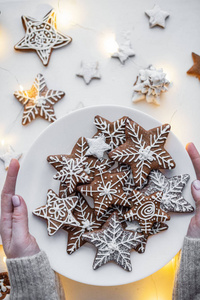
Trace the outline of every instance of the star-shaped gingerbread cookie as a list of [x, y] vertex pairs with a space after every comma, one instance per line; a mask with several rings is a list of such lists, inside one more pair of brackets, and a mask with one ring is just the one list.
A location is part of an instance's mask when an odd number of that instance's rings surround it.
[[81, 62], [81, 67], [80, 71], [76, 74], [78, 77], [82, 77], [84, 80], [86, 84], [88, 84], [90, 83], [92, 79], [101, 79], [101, 76], [99, 70], [99, 66], [98, 62], [91, 62], [89, 63], [85, 62]]
[[96, 257], [95, 257], [93, 265], [93, 269], [95, 270], [109, 262], [112, 261], [116, 263], [125, 270], [128, 271], [132, 271], [131, 258], [130, 256], [132, 248], [137, 251], [141, 244], [145, 243], [144, 235], [140, 233], [128, 231], [123, 228], [119, 220], [116, 212], [114, 212], [103, 226], [102, 229], [92, 231], [83, 235], [83, 239], [88, 242], [94, 245], [97, 249]]
[[130, 119], [127, 119], [126, 124], [126, 142], [120, 146], [109, 153], [108, 156], [113, 160], [130, 165], [132, 170], [135, 185], [141, 188], [147, 181], [147, 177], [151, 170], [156, 169], [171, 169], [175, 167], [175, 163], [169, 153], [165, 150], [164, 146], [171, 128], [169, 124], [165, 124], [149, 130], [148, 131], [135, 122]]
[[164, 192], [161, 201], [161, 209], [167, 212], [177, 212], [184, 213], [193, 212], [194, 209], [192, 205], [187, 201], [186, 201], [182, 195], [184, 187], [185, 187], [190, 177], [188, 174], [186, 174], [175, 176], [168, 178], [161, 172], [158, 170], [152, 170], [149, 175], [149, 177], [148, 184], [141, 190], [145, 195], [149, 195], [158, 191]]
[[51, 54], [53, 49], [56, 49], [68, 45], [72, 41], [71, 37], [64, 35], [57, 30], [56, 19], [56, 14], [54, 10], [52, 10], [40, 21], [30, 17], [22, 16], [22, 22], [25, 29], [25, 37], [20, 40], [14, 47], [17, 50], [31, 50], [36, 51], [43, 64], [43, 65], [47, 66], [49, 62]]
[[132, 207], [128, 212], [124, 214], [124, 219], [128, 221], [138, 221], [139, 224], [141, 228], [141, 231], [145, 233], [149, 233], [152, 229], [153, 224], [159, 222], [164, 222], [168, 220], [170, 220], [170, 216], [164, 211], [160, 208], [160, 202], [162, 198], [162, 192], [158, 192], [153, 194], [149, 196], [146, 196], [140, 192], [133, 189], [132, 193], [129, 198], [129, 201], [131, 201]]
[[68, 232], [68, 236], [67, 253], [70, 254], [74, 253], [77, 250], [82, 246], [87, 242], [83, 240], [82, 237], [83, 234], [100, 228], [103, 224], [105, 220], [106, 219], [98, 220], [97, 220], [94, 212], [94, 208], [91, 208], [87, 202], [83, 197], [82, 195], [78, 193], [78, 202], [74, 210], [74, 215], [80, 224], [78, 227], [72, 227], [64, 226], [63, 229], [64, 229]]
[[24, 110], [22, 120], [22, 125], [26, 125], [38, 117], [41, 117], [50, 122], [55, 122], [56, 118], [54, 110], [53, 105], [63, 98], [65, 94], [63, 91], [49, 90], [47, 86], [43, 74], [38, 74], [31, 88], [32, 89], [21, 91], [15, 91], [14, 95], [20, 103], [24, 106]]
[[187, 71], [187, 74], [195, 76], [200, 80], [200, 56], [196, 54], [193, 51], [192, 54], [192, 58], [194, 63], [192, 67]]
[[91, 138], [87, 138], [87, 142], [89, 146], [89, 147], [85, 155], [87, 156], [91, 156], [92, 155], [96, 157], [100, 160], [102, 160], [105, 152], [111, 149], [111, 148], [105, 141], [105, 136], [103, 135], [90, 139]]
[[125, 124], [127, 117], [125, 117], [125, 116], [113, 122], [111, 122], [104, 118], [98, 115], [94, 117], [94, 123], [98, 131], [97, 132], [95, 135], [96, 136], [100, 135], [104, 135], [106, 143], [111, 147], [111, 150], [115, 149], [115, 148], [124, 143], [126, 139], [125, 136]]
[[165, 28], [165, 19], [169, 17], [169, 13], [166, 11], [161, 10], [159, 6], [158, 5], [154, 5], [153, 9], [145, 11], [146, 15], [150, 17], [149, 22], [149, 24], [151, 28], [157, 25], [163, 28]]
[[47, 201], [46, 205], [43, 206], [38, 208], [33, 211], [33, 214], [46, 220], [47, 220], [47, 227], [48, 233], [50, 236], [55, 234], [59, 229], [65, 225], [74, 226], [80, 226], [80, 224], [76, 219], [73, 214], [73, 211], [78, 201], [78, 197], [77, 196], [73, 196], [65, 198], [60, 198], [53, 190], [49, 190], [47, 194]]
[[7, 147], [7, 151], [3, 154], [0, 155], [0, 160], [2, 160], [4, 162], [5, 170], [8, 170], [9, 165], [12, 159], [16, 159], [19, 160], [21, 158], [22, 154], [23, 153], [18, 153], [14, 151], [12, 147], [9, 144]]
[[95, 176], [93, 181], [89, 184], [78, 186], [77, 190], [84, 195], [92, 197], [94, 200], [95, 212], [98, 218], [102, 217], [110, 206], [111, 208], [113, 204], [116, 204], [124, 206], [130, 206], [130, 204], [123, 189], [125, 183], [128, 176], [126, 172], [119, 172], [114, 173], [110, 172], [105, 172]]
[[126, 60], [130, 57], [135, 55], [135, 53], [133, 49], [132, 50], [132, 46], [130, 40], [126, 40], [121, 44], [119, 46], [118, 51], [112, 54], [112, 57], [116, 58], [120, 58], [119, 59], [122, 64], [124, 64]]

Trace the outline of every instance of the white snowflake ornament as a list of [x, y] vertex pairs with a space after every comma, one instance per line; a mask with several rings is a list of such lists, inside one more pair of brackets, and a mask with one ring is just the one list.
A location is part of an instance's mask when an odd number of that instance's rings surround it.
[[120, 58], [119, 59], [122, 64], [124, 64], [126, 60], [130, 57], [135, 56], [135, 53], [133, 49], [132, 50], [132, 46], [130, 40], [126, 40], [121, 44], [120, 44], [118, 49], [117, 52], [114, 53], [113, 52], [112, 57], [116, 58]]
[[83, 239], [88, 242], [93, 244], [97, 249], [96, 257], [95, 257], [93, 265], [93, 269], [95, 270], [109, 262], [112, 261], [116, 263], [125, 270], [130, 271], [132, 270], [131, 259], [130, 254], [131, 256], [131, 250], [134, 249], [136, 250], [142, 243], [144, 243], [143, 235], [139, 233], [124, 230], [119, 220], [116, 212], [114, 212], [103, 226], [102, 229], [97, 230], [87, 233], [83, 234]]
[[85, 155], [88, 156], [92, 155], [96, 157], [100, 160], [102, 160], [105, 152], [111, 149], [111, 147], [104, 141], [106, 140], [104, 136], [105, 135], [102, 135], [95, 138], [91, 138], [93, 139], [88, 138], [86, 139], [89, 146], [89, 147]]
[[158, 5], [154, 5], [153, 9], [145, 11], [146, 15], [150, 17], [149, 22], [149, 24], [151, 28], [158, 25], [159, 26], [163, 28], [165, 28], [165, 19], [169, 17], [169, 13], [166, 11], [161, 10], [161, 9]]
[[149, 103], [153, 103], [157, 105], [160, 105], [160, 97], [161, 93], [166, 92], [170, 83], [166, 78], [166, 74], [163, 71], [163, 69], [157, 69], [151, 65], [147, 68], [139, 71], [139, 75], [137, 78], [133, 88], [134, 91], [132, 100], [133, 102], [137, 102], [143, 100], [145, 100]]
[[85, 62], [81, 62], [81, 67], [80, 71], [76, 74], [78, 77], [83, 77], [84, 80], [86, 84], [88, 84], [90, 83], [92, 79], [101, 79], [101, 76], [99, 70], [99, 66], [98, 62], [89, 62], [91, 63]]

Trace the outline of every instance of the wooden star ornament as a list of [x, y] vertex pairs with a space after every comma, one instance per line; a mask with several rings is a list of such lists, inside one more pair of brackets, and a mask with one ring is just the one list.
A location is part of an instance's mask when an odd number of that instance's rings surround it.
[[13, 47], [17, 50], [31, 50], [36, 51], [44, 66], [47, 66], [49, 62], [51, 54], [53, 49], [56, 49], [68, 45], [72, 40], [72, 38], [57, 31], [56, 18], [56, 14], [54, 10], [52, 10], [40, 21], [30, 17], [22, 16], [22, 22], [26, 32], [24, 37]]
[[14, 95], [17, 99], [24, 107], [24, 111], [22, 119], [22, 125], [25, 125], [33, 121], [37, 117], [41, 117], [50, 122], [55, 122], [56, 118], [54, 111], [53, 105], [63, 98], [65, 95], [64, 91], [49, 90], [47, 86], [43, 74], [38, 74], [32, 86], [29, 90], [18, 91], [14, 92]]
[[192, 58], [194, 63], [192, 67], [187, 71], [187, 74], [194, 76], [196, 76], [200, 81], [200, 56], [193, 52], [192, 53]]

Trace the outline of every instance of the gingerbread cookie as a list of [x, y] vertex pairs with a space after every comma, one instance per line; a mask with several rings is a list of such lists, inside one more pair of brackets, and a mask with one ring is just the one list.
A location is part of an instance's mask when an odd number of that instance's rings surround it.
[[140, 244], [144, 243], [143, 235], [140, 233], [135, 232], [135, 233], [128, 231], [124, 230], [119, 220], [116, 212], [114, 212], [109, 218], [106, 223], [102, 227], [102, 229], [96, 230], [92, 232], [86, 233], [83, 235], [83, 239], [88, 242], [93, 244], [97, 249], [96, 257], [95, 257], [93, 265], [93, 269], [95, 270], [107, 263], [111, 261], [116, 263], [126, 271], [132, 271], [131, 258], [130, 256], [132, 248], [133, 249], [137, 250]]
[[38, 117], [41, 117], [46, 120], [50, 122], [55, 122], [56, 118], [54, 110], [53, 105], [63, 98], [65, 94], [63, 91], [49, 90], [47, 86], [43, 74], [38, 74], [30, 90], [18, 91], [15, 92], [14, 95], [20, 103], [24, 106], [24, 110], [22, 120], [22, 125], [26, 125]]
[[135, 52], [132, 48], [132, 47], [131, 43], [129, 39], [127, 39], [122, 43], [120, 44], [117, 51], [112, 54], [112, 57], [117, 58], [119, 59], [122, 64], [124, 64], [126, 60], [130, 57], [135, 56]]
[[99, 70], [99, 66], [98, 62], [91, 62], [89, 63], [81, 61], [81, 67], [80, 71], [76, 74], [78, 77], [82, 77], [84, 80], [86, 84], [88, 84], [90, 83], [92, 79], [101, 79], [101, 76]]
[[200, 81], [200, 56], [193, 52], [192, 53], [192, 58], [194, 63], [192, 67], [187, 71], [187, 74], [197, 77]]
[[48, 190], [47, 197], [47, 201], [46, 205], [43, 206], [38, 208], [33, 211], [33, 214], [46, 220], [47, 222], [47, 229], [49, 236], [53, 235], [61, 228], [65, 225], [74, 226], [80, 226], [80, 224], [76, 219], [73, 214], [73, 211], [78, 201], [78, 197], [74, 196], [65, 198], [61, 198], [52, 190]]
[[162, 192], [158, 192], [153, 194], [149, 196], [146, 196], [140, 192], [135, 190], [134, 189], [129, 199], [132, 203], [132, 207], [128, 212], [124, 214], [124, 219], [128, 221], [138, 221], [139, 224], [142, 232], [147, 233], [149, 233], [152, 229], [153, 224], [156, 222], [164, 222], [171, 219], [170, 218], [170, 217], [165, 211], [161, 210], [160, 206], [160, 202], [162, 198]]
[[91, 156], [91, 155], [96, 157], [100, 160], [102, 160], [104, 157], [104, 153], [109, 150], [111, 150], [111, 148], [105, 141], [106, 139], [104, 135], [102, 135], [91, 139], [89, 138], [86, 139], [89, 146], [89, 147], [86, 153], [84, 154], [87, 156]]
[[166, 78], [166, 74], [163, 71], [163, 69], [156, 69], [151, 64], [148, 68], [140, 70], [133, 88], [134, 91], [132, 100], [133, 102], [137, 102], [142, 100], [146, 100], [149, 103], [153, 103], [157, 105], [160, 105], [160, 97], [161, 93], [166, 92], [170, 83]]
[[3, 161], [5, 168], [6, 172], [7, 171], [10, 163], [12, 159], [16, 159], [19, 160], [21, 158], [22, 154], [23, 153], [19, 153], [15, 152], [13, 148], [9, 145], [8, 144], [7, 149], [5, 153], [0, 155], [0, 160]]
[[105, 172], [105, 173], [97, 175], [94, 179], [90, 184], [78, 186], [77, 189], [83, 195], [92, 197], [94, 199], [95, 213], [98, 218], [102, 217], [105, 214], [106, 210], [114, 204], [125, 206], [130, 206], [130, 204], [123, 189], [127, 176], [126, 172], [115, 173], [109, 172]]
[[22, 50], [26, 51], [29, 50], [36, 51], [44, 66], [47, 66], [49, 62], [51, 54], [53, 49], [57, 49], [64, 46], [68, 45], [72, 40], [72, 38], [64, 35], [57, 31], [56, 18], [56, 14], [54, 10], [52, 10], [40, 21], [30, 17], [22, 16], [22, 21], [24, 28], [26, 32], [25, 37], [20, 40], [20, 42], [16, 44], [14, 48], [17, 50]]
[[117, 167], [117, 168], [112, 170], [112, 172], [126, 172], [128, 176], [127, 175], [127, 179], [124, 185], [123, 189], [125, 192], [128, 198], [129, 195], [135, 187], [134, 179], [133, 176], [132, 171], [130, 166], [125, 164], [122, 164]]
[[79, 192], [78, 195], [78, 202], [74, 210], [74, 216], [80, 224], [78, 227], [72, 227], [64, 226], [63, 229], [64, 229], [68, 232], [68, 236], [67, 253], [71, 254], [77, 250], [83, 245], [85, 244], [85, 241], [81, 238], [84, 233], [90, 232], [101, 227], [105, 221], [106, 221], [107, 217], [105, 217], [99, 220], [97, 220], [94, 212], [94, 209], [90, 207], [86, 200], [84, 198]]
[[125, 122], [127, 118], [128, 117], [123, 117], [113, 122], [111, 122], [102, 117], [97, 115], [94, 119], [94, 123], [98, 131], [97, 132], [95, 135], [95, 136], [104, 135], [106, 143], [111, 147], [111, 150], [115, 149], [115, 148], [124, 143], [126, 139], [125, 134]]
[[150, 18], [149, 20], [149, 24], [151, 28], [155, 26], [159, 26], [163, 28], [165, 28], [165, 24], [166, 18], [170, 17], [169, 16], [169, 13], [166, 11], [161, 10], [161, 9], [157, 4], [155, 5], [154, 5], [153, 9], [145, 11], [145, 14]]
[[9, 299], [10, 289], [10, 283], [9, 279], [8, 274], [7, 272], [4, 272], [0, 273], [0, 300], [7, 299]]
[[122, 145], [110, 152], [108, 155], [111, 159], [122, 163], [130, 165], [132, 170], [134, 182], [136, 187], [142, 188], [147, 181], [147, 177], [152, 169], [171, 169], [175, 167], [175, 163], [170, 155], [164, 148], [164, 146], [171, 128], [169, 124], [165, 124], [149, 130], [147, 131], [141, 126], [130, 119], [127, 119], [126, 124], [126, 142]]
[[161, 209], [167, 212], [178, 212], [182, 213], [187, 212], [193, 212], [194, 210], [193, 206], [183, 198], [182, 193], [182, 192], [190, 177], [188, 174], [181, 175], [168, 178], [161, 172], [158, 170], [152, 170], [149, 175], [149, 180], [147, 186], [146, 186], [141, 190], [145, 195], [149, 195], [158, 191], [164, 192], [161, 201]]

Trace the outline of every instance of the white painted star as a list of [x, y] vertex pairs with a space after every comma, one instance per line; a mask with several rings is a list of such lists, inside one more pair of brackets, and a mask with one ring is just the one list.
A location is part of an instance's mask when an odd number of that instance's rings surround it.
[[169, 18], [169, 13], [166, 11], [162, 11], [158, 5], [154, 5], [153, 9], [145, 11], [146, 14], [150, 17], [149, 24], [151, 28], [157, 25], [162, 27], [165, 28], [165, 21], [168, 16]]
[[135, 54], [134, 49], [133, 51], [132, 46], [130, 40], [126, 40], [126, 41], [119, 45], [118, 51], [112, 54], [112, 57], [119, 58], [120, 61], [123, 65], [124, 63], [128, 58], [129, 57], [134, 56]]
[[98, 62], [83, 62], [82, 60], [81, 64], [81, 68], [79, 72], [76, 75], [83, 78], [86, 84], [89, 84], [92, 79], [101, 79], [101, 76], [99, 70], [99, 66]]
[[93, 155], [99, 159], [100, 161], [103, 158], [104, 154], [104, 152], [109, 150], [112, 148], [105, 142], [105, 138], [104, 135], [102, 135], [96, 138], [91, 138], [93, 139], [88, 138], [86, 139], [89, 146], [89, 147], [85, 155], [87, 156], [89, 155]]
[[2, 155], [0, 155], [0, 160], [2, 160], [3, 161], [5, 166], [5, 170], [8, 170], [9, 165], [12, 159], [16, 159], [19, 160], [21, 158], [22, 154], [23, 153], [18, 153], [14, 151], [12, 147], [9, 144], [7, 148], [7, 152]]

